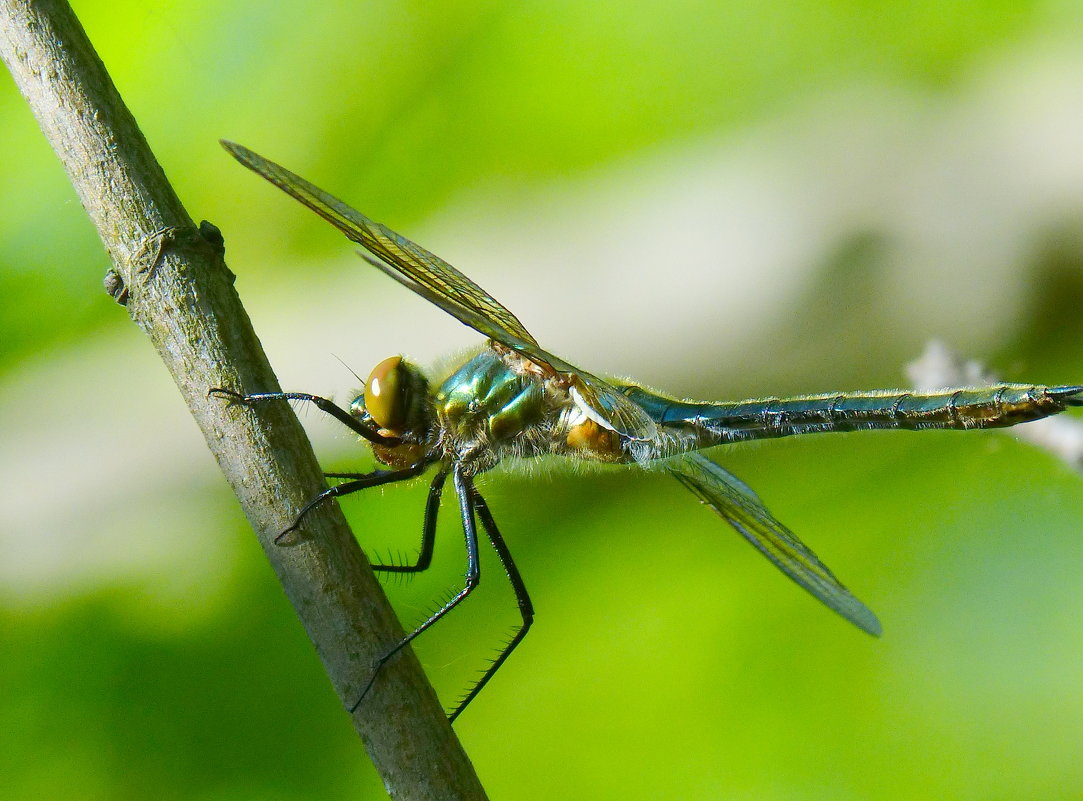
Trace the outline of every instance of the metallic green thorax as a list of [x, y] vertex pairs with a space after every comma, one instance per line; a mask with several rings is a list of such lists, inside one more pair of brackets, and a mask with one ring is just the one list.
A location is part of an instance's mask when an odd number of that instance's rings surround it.
[[517, 373], [502, 359], [489, 349], [473, 357], [455, 371], [439, 386], [433, 398], [437, 415], [444, 429], [454, 437], [457, 450], [518, 445], [515, 449], [519, 455], [528, 456], [538, 452], [536, 448], [527, 447], [532, 439], [521, 435], [550, 421], [554, 409], [547, 399], [544, 384], [535, 377]]

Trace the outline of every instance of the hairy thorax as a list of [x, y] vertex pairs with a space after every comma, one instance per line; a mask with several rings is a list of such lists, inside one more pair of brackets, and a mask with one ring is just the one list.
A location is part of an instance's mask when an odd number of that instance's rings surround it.
[[527, 458], [549, 454], [606, 462], [630, 462], [617, 434], [593, 421], [577, 407], [567, 387], [559, 381], [538, 374], [527, 360], [486, 350], [471, 358], [445, 379], [432, 395], [441, 440], [433, 445], [440, 455], [472, 463], [475, 472], [487, 471], [503, 458]]

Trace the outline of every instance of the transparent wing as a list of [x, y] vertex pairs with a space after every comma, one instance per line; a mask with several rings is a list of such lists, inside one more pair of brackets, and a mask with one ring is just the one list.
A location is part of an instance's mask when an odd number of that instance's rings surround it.
[[731, 525], [785, 574], [829, 607], [868, 633], [880, 636], [881, 626], [874, 613], [848, 591], [810, 549], [768, 511], [754, 491], [729, 472], [700, 454], [687, 454], [667, 465], [670, 473]]
[[577, 368], [543, 349], [513, 314], [472, 280], [443, 260], [383, 225], [376, 222], [292, 172], [238, 144], [223, 140], [221, 145], [240, 162], [307, 206], [377, 257], [368, 261], [389, 276], [477, 331], [525, 357], [550, 375], [564, 374], [578, 394], [577, 400], [593, 411], [599, 421], [621, 434], [633, 439], [650, 440], [657, 436], [656, 426], [646, 412], [603, 380]]
[[657, 436], [656, 424], [645, 410], [608, 382], [573, 365], [540, 347], [532, 338], [528, 341], [483, 317], [474, 309], [459, 305], [447, 296], [434, 291], [431, 287], [412, 280], [394, 267], [379, 260], [360, 254], [371, 264], [391, 278], [450, 314], [465, 324], [527, 358], [552, 374], [560, 373], [567, 377], [576, 394], [576, 401], [593, 412], [593, 416], [598, 422], [627, 437], [639, 440], [654, 440]]
[[576, 402], [593, 412], [591, 416], [599, 423], [628, 438], [643, 441], [657, 441], [658, 433], [656, 424], [643, 409], [631, 401], [606, 381], [576, 368], [572, 368], [571, 375]]
[[240, 162], [298, 200], [335, 226], [350, 239], [360, 244], [413, 281], [462, 308], [474, 313], [479, 324], [485, 326], [488, 320], [497, 324], [492, 331], [480, 329], [483, 334], [495, 337], [504, 331], [527, 343], [538, 344], [512, 313], [466, 276], [438, 257], [383, 225], [372, 220], [336, 198], [283, 167], [238, 144], [223, 140], [221, 145]]

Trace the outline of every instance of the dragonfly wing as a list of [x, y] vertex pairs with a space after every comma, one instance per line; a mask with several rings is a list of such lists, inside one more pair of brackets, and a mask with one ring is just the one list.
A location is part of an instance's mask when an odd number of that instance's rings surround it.
[[[588, 411], [590, 417], [603, 426], [633, 440], [652, 442], [657, 440], [658, 433], [657, 426], [644, 409], [633, 402], [606, 381], [573, 367], [572, 391], [575, 402]], [[649, 459], [655, 455], [655, 451], [649, 451], [645, 454]]]
[[866, 632], [879, 637], [881, 626], [875, 614], [845, 588], [825, 564], [786, 527], [767, 510], [755, 492], [732, 474], [700, 454], [687, 454], [670, 463], [667, 468], [683, 484], [731, 525], [785, 574], [829, 607]]
[[223, 146], [239, 161], [314, 211], [379, 259], [369, 259], [370, 263], [411, 290], [487, 337], [522, 355], [551, 375], [564, 373], [578, 393], [577, 401], [592, 412], [599, 422], [624, 436], [639, 440], [653, 440], [657, 433], [655, 425], [646, 412], [606, 382], [543, 350], [514, 314], [461, 272], [429, 251], [361, 213], [287, 169], [236, 143], [222, 141]]
[[[358, 251], [358, 255], [385, 274], [408, 289], [437, 306], [466, 325], [520, 353], [533, 352], [545, 353], [535, 343], [507, 330], [491, 319], [483, 316], [474, 309], [460, 304], [446, 295], [437, 292], [426, 285], [413, 280], [392, 266], [363, 252]], [[542, 367], [552, 367], [546, 361]]]
[[[347, 204], [278, 164], [238, 144], [223, 140], [222, 145], [240, 162], [310, 208], [341, 231], [350, 239], [362, 245], [396, 270], [418, 284], [462, 307], [477, 313], [477, 325], [468, 322], [486, 335], [495, 338], [506, 331], [526, 343], [538, 344], [512, 313], [466, 276], [438, 257], [383, 225], [370, 219]], [[498, 324], [495, 328], [486, 324], [490, 320]], [[484, 330], [478, 326], [485, 326], [493, 330]]]
[[481, 316], [475, 309], [461, 305], [446, 295], [440, 294], [429, 287], [412, 280], [394, 267], [379, 260], [360, 254], [366, 260], [391, 278], [440, 308], [460, 321], [555, 374], [560, 372], [569, 378], [575, 399], [599, 424], [634, 440], [653, 441], [657, 435], [656, 424], [645, 410], [608, 382], [589, 373], [544, 350], [532, 339], [528, 341]]

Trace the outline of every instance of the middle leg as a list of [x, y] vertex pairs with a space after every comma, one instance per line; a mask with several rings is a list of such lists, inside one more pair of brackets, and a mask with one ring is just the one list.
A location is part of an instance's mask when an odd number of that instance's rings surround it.
[[384, 665], [395, 655], [422, 633], [432, 626], [465, 599], [476, 588], [480, 581], [480, 565], [476, 527], [474, 502], [471, 479], [464, 473], [462, 464], [456, 464], [452, 469], [453, 481], [459, 501], [467, 552], [467, 570], [464, 587], [431, 616], [377, 660], [371, 676], [350, 711], [354, 712], [364, 699]]
[[318, 494], [303, 506], [289, 526], [275, 537], [275, 544], [281, 544], [288, 535], [299, 528], [305, 516], [320, 504], [333, 497], [340, 497], [370, 488], [415, 477], [425, 470], [426, 465], [422, 462], [415, 466], [400, 470], [376, 470], [368, 474], [356, 474], [357, 478], [329, 488]]
[[400, 573], [413, 573], [422, 572], [428, 569], [431, 563], [435, 542], [437, 518], [443, 489], [448, 473], [448, 468], [444, 467], [435, 476], [429, 488], [424, 515], [422, 538], [421, 544], [416, 562], [411, 564], [371, 564], [372, 569], [377, 572]]

